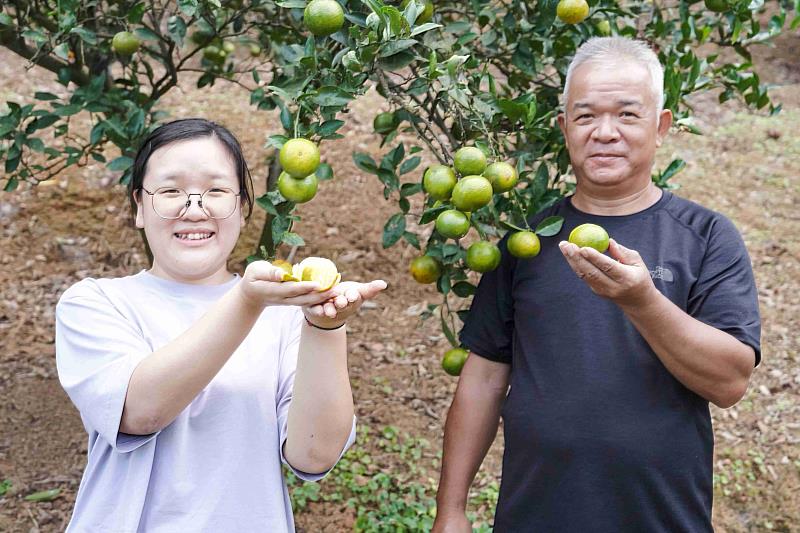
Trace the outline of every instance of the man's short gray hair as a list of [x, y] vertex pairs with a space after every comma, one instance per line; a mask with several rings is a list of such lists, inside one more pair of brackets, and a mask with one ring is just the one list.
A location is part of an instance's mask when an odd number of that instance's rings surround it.
[[568, 68], [562, 99], [565, 107], [573, 71], [581, 65], [588, 62], [617, 63], [629, 60], [634, 61], [645, 67], [649, 72], [653, 88], [653, 93], [658, 104], [658, 111], [662, 110], [665, 102], [663, 86], [664, 75], [662, 66], [653, 50], [644, 42], [623, 37], [615, 36], [611, 37], [594, 37], [585, 42], [577, 51]]

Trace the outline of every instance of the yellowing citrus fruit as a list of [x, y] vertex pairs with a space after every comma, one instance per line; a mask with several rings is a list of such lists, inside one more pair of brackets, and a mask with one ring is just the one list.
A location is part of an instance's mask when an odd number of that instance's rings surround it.
[[283, 171], [279, 176], [277, 184], [279, 192], [288, 200], [297, 203], [304, 203], [310, 201], [316, 194], [318, 187], [318, 180], [315, 174], [311, 174], [303, 178], [295, 178]]
[[466, 264], [472, 270], [482, 273], [492, 271], [498, 267], [501, 259], [501, 253], [498, 247], [493, 243], [486, 241], [477, 241], [468, 247], [466, 257]]
[[341, 276], [335, 264], [330, 260], [326, 258], [316, 257], [308, 257], [292, 267], [293, 277], [301, 281], [311, 281], [319, 283], [320, 287], [317, 290], [321, 292], [328, 290], [340, 282]]
[[312, 0], [306, 7], [304, 11], [304, 22], [309, 31], [316, 36], [327, 36], [340, 30], [344, 23], [344, 11], [339, 3], [335, 0]]
[[452, 192], [451, 199], [453, 204], [458, 210], [466, 212], [471, 212], [484, 206], [490, 203], [493, 193], [492, 185], [487, 179], [481, 176], [466, 176], [457, 182]]
[[597, 22], [596, 27], [599, 34], [603, 36], [607, 36], [611, 35], [611, 25], [609, 20], [605, 19]]
[[504, 162], [496, 162], [489, 165], [483, 172], [483, 176], [489, 180], [495, 193], [503, 193], [513, 188], [516, 184], [518, 179], [518, 175], [515, 167], [508, 163]]
[[463, 237], [468, 231], [470, 227], [470, 222], [466, 215], [460, 211], [452, 209], [444, 211], [438, 215], [435, 223], [435, 227], [438, 232], [445, 237], [455, 239]]
[[568, 241], [575, 244], [580, 247], [589, 247], [594, 249], [601, 253], [605, 252], [608, 248], [609, 244], [609, 235], [601, 226], [593, 224], [587, 223], [578, 226], [572, 230], [569, 236]]
[[396, 129], [398, 122], [396, 115], [392, 112], [382, 112], [375, 116], [373, 123], [374, 131], [381, 134], [386, 134]]
[[320, 162], [320, 153], [317, 145], [308, 139], [300, 138], [295, 138], [286, 142], [281, 149], [279, 153], [279, 160], [281, 165], [286, 172], [293, 177], [298, 178], [304, 178], [315, 172]]
[[511, 236], [506, 243], [510, 254], [519, 258], [532, 258], [539, 254], [540, 250], [540, 241], [537, 235], [531, 231], [518, 231]]
[[560, 0], [557, 6], [556, 12], [559, 19], [568, 24], [577, 24], [586, 19], [589, 13], [589, 6], [586, 0]]
[[448, 200], [451, 196], [452, 191], [457, 182], [457, 179], [454, 170], [450, 167], [445, 165], [437, 164], [428, 168], [424, 174], [423, 179], [423, 186], [426, 192], [435, 200]]
[[[423, 24], [430, 21], [432, 19], [434, 12], [434, 6], [431, 0], [427, 0], [421, 1], [417, 0], [417, 4], [424, 4], [424, 8], [422, 12], [418, 14], [415, 23], [418, 24]], [[401, 4], [401, 8], [405, 9], [411, 0], [404, 0]]]
[[410, 265], [410, 272], [413, 278], [419, 283], [423, 283], [424, 284], [436, 282], [441, 274], [441, 266], [439, 262], [432, 257], [425, 255], [414, 258]]
[[727, 11], [730, 7], [727, 0], [705, 0], [704, 3], [707, 9], [713, 12], [717, 12], [718, 13]]
[[115, 34], [112, 40], [112, 48], [115, 53], [124, 56], [129, 56], [136, 52], [140, 45], [140, 41], [132, 32], [123, 31]]
[[487, 164], [486, 157], [482, 150], [476, 147], [463, 147], [456, 152], [454, 158], [454, 169], [464, 176], [469, 175], [478, 175], [482, 174]]
[[276, 259], [270, 263], [274, 266], [281, 268], [284, 272], [282, 279], [282, 281], [301, 281], [293, 275], [293, 268], [292, 264], [285, 260], [280, 259]]
[[462, 370], [469, 353], [468, 351], [462, 348], [453, 348], [445, 353], [441, 363], [443, 368], [446, 373], [452, 376], [459, 376]]

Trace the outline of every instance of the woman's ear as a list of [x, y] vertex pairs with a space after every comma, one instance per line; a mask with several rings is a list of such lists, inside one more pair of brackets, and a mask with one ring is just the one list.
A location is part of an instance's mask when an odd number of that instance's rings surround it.
[[135, 222], [135, 226], [139, 229], [143, 229], [144, 227], [143, 206], [141, 196], [141, 191], [133, 191], [132, 194], [136, 207]]

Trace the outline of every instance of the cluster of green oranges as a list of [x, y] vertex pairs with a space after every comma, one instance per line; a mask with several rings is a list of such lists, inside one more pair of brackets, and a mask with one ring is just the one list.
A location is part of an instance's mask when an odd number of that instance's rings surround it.
[[287, 141], [279, 151], [279, 161], [283, 169], [277, 180], [278, 190], [286, 199], [296, 203], [305, 203], [312, 199], [316, 194], [318, 187], [318, 179], [315, 173], [320, 163], [320, 152], [318, 146], [313, 142], [304, 138], [295, 138]]

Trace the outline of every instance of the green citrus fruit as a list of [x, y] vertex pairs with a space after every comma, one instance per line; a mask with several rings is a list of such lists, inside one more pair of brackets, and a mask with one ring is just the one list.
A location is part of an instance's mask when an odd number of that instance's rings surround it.
[[304, 11], [304, 22], [307, 28], [316, 36], [326, 36], [334, 33], [340, 30], [344, 23], [344, 12], [340, 4], [335, 0], [312, 0], [306, 7]]
[[437, 164], [428, 168], [424, 174], [423, 179], [423, 186], [425, 191], [435, 200], [448, 200], [451, 196], [452, 191], [456, 184], [457, 180], [454, 170], [450, 167], [445, 165]]
[[511, 164], [503, 162], [496, 162], [489, 165], [483, 172], [483, 176], [490, 181], [494, 193], [503, 193], [513, 188], [517, 184], [518, 176], [516, 169]]
[[457, 182], [452, 191], [451, 201], [458, 210], [466, 212], [471, 212], [484, 206], [491, 202], [493, 191], [491, 183], [485, 178], [481, 176], [466, 176]]
[[419, 283], [426, 284], [436, 282], [441, 274], [441, 266], [439, 262], [432, 257], [425, 255], [414, 258], [410, 265], [410, 272], [414, 279]]
[[520, 258], [532, 258], [539, 254], [540, 250], [540, 241], [537, 235], [531, 231], [522, 231], [514, 233], [508, 240], [507, 245], [510, 255]]
[[382, 134], [386, 134], [396, 129], [399, 123], [394, 112], [383, 112], [378, 114], [374, 117], [373, 124], [374, 132]]
[[236, 47], [234, 43], [227, 41], [222, 43], [222, 48], [228, 55], [233, 53], [236, 49]]
[[466, 255], [466, 264], [471, 270], [482, 273], [488, 272], [497, 268], [501, 259], [501, 253], [498, 247], [493, 243], [486, 241], [478, 241], [469, 246]]
[[445, 237], [454, 239], [458, 239], [464, 236], [469, 231], [470, 223], [466, 215], [460, 211], [452, 209], [444, 211], [438, 215], [435, 223], [435, 227], [438, 232]]
[[214, 45], [209, 45], [203, 49], [203, 57], [207, 60], [213, 63], [220, 65], [224, 63], [227, 54], [222, 50], [218, 47]]
[[463, 176], [470, 175], [478, 175], [482, 174], [487, 165], [486, 157], [482, 150], [476, 147], [464, 147], [455, 152], [454, 163], [455, 170]]
[[713, 12], [717, 12], [718, 13], [727, 11], [730, 7], [727, 0], [705, 0], [704, 3], [707, 9]]
[[578, 226], [572, 230], [569, 236], [568, 241], [575, 244], [580, 247], [589, 247], [594, 249], [601, 253], [605, 252], [608, 248], [609, 244], [609, 235], [601, 226], [593, 224], [587, 223]]
[[283, 171], [279, 176], [277, 185], [280, 192], [286, 199], [296, 203], [304, 203], [309, 201], [315, 196], [318, 186], [318, 180], [315, 174], [311, 174], [303, 178], [295, 178]]
[[586, 0], [560, 0], [557, 6], [557, 15], [564, 23], [571, 24], [577, 24], [586, 19], [589, 13], [589, 6]]
[[603, 36], [607, 36], [611, 35], [611, 25], [608, 19], [604, 19], [597, 22], [596, 27], [599, 34]]
[[446, 373], [452, 376], [459, 376], [469, 354], [469, 352], [462, 348], [453, 348], [445, 353], [441, 363]]
[[[415, 23], [418, 24], [423, 24], [430, 21], [432, 19], [434, 12], [434, 6], [431, 0], [425, 0], [423, 1], [417, 1], [418, 4], [424, 4], [424, 8], [422, 12], [418, 14]], [[400, 7], [404, 10], [410, 2], [410, 0], [403, 0]]]
[[140, 45], [140, 41], [132, 32], [123, 31], [115, 34], [112, 40], [112, 48], [114, 52], [122, 56], [129, 56], [136, 52]]
[[309, 140], [302, 138], [295, 138], [286, 142], [281, 149], [279, 153], [279, 161], [284, 170], [293, 177], [298, 178], [303, 178], [315, 172], [320, 162], [320, 153], [316, 144]]
[[262, 50], [261, 46], [260, 46], [256, 44], [251, 44], [249, 47], [250, 55], [253, 57], [257, 57], [261, 54]]

